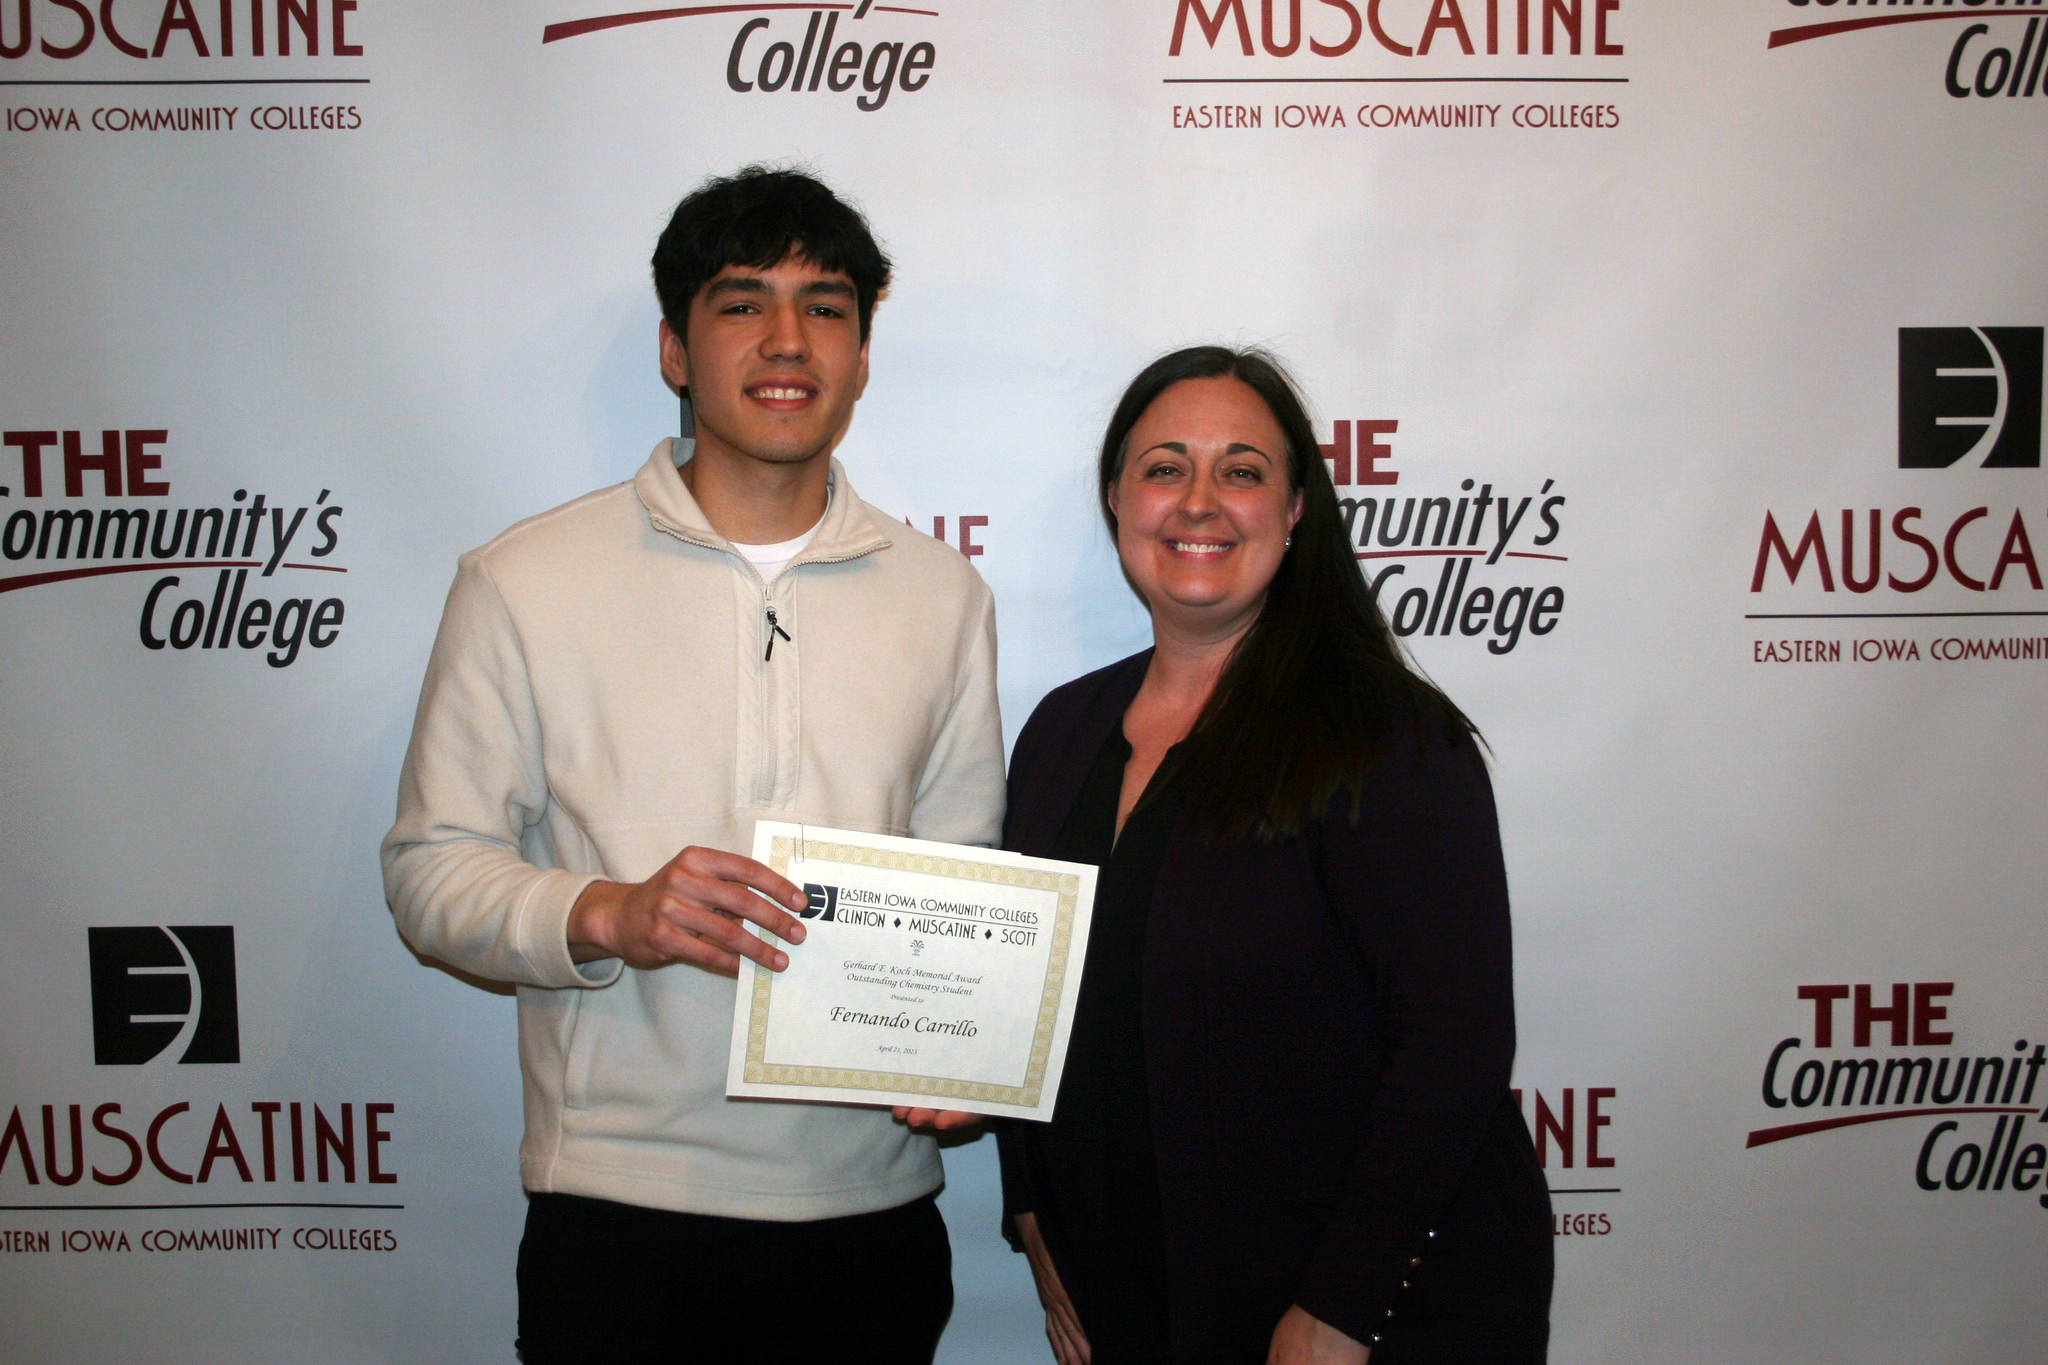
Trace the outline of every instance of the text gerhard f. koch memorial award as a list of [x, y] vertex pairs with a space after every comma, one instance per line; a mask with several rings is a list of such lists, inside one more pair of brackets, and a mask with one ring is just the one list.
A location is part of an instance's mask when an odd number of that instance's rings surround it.
[[726, 1091], [735, 1096], [909, 1105], [1043, 1119], [1051, 1117], [1082, 972], [1097, 869], [993, 850], [767, 821], [758, 825], [753, 857], [804, 889], [806, 940], [789, 948], [789, 968], [779, 974], [742, 962]]

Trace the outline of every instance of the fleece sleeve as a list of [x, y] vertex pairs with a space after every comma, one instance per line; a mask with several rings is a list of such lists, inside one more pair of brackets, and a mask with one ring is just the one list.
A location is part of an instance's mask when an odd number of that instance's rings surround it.
[[1002, 733], [997, 691], [994, 604], [988, 589], [976, 578], [976, 604], [962, 632], [953, 665], [955, 684], [949, 709], [921, 773], [910, 823], [911, 837], [967, 845], [994, 846], [1001, 837], [1005, 804]]
[[400, 781], [397, 815], [381, 849], [386, 896], [402, 934], [418, 952], [487, 979], [544, 987], [602, 986], [617, 978], [623, 968], [616, 960], [577, 965], [568, 954], [567, 925], [570, 909], [594, 876], [533, 865], [521, 850], [545, 813], [548, 791], [542, 756], [540, 722], [515, 620], [484, 562], [472, 554], [460, 561], [428, 668]]

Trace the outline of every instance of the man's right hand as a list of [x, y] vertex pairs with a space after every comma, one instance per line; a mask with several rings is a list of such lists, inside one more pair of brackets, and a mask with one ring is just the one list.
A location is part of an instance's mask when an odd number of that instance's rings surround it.
[[801, 943], [806, 933], [800, 921], [781, 907], [800, 912], [807, 904], [801, 888], [754, 860], [724, 851], [690, 846], [643, 883], [629, 885], [601, 880], [589, 884], [572, 907], [567, 930], [571, 958], [579, 963], [614, 957], [643, 970], [684, 962], [731, 976], [743, 956], [777, 972], [788, 966], [788, 956], [772, 942], [747, 931], [739, 921], [751, 921], [788, 943]]

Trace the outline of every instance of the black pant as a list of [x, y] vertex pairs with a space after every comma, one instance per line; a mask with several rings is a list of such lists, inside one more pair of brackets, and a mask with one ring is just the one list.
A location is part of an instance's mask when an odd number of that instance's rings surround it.
[[661, 1362], [742, 1365], [746, 1362], [929, 1365], [951, 1309], [950, 1243], [933, 1195], [891, 1210], [809, 1222], [770, 1222], [653, 1210], [578, 1196], [533, 1194], [518, 1260], [519, 1348], [526, 1365], [560, 1365], [564, 1362]]

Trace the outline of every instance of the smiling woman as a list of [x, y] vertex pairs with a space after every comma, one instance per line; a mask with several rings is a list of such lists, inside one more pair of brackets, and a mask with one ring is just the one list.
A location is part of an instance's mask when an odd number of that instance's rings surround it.
[[1144, 412], [1124, 443], [1129, 451], [1105, 498], [1116, 519], [1119, 555], [1130, 581], [1151, 610], [1156, 631], [1172, 631], [1190, 640], [1238, 638], [1254, 621], [1301, 512], [1301, 497], [1288, 474], [1285, 438], [1271, 412], [1250, 386], [1233, 377], [1187, 379], [1162, 393]]
[[[1301, 397], [1277, 362], [1261, 352], [1198, 346], [1164, 356], [1134, 378], [1109, 423], [1097, 462], [1100, 504], [1128, 580], [1150, 608], [1161, 655], [1138, 705], [1138, 729], [1158, 721], [1164, 748], [1187, 740], [1187, 762], [1214, 775], [1197, 821], [1217, 836], [1285, 837], [1384, 756], [1396, 732], [1473, 728], [1446, 696], [1410, 670], [1357, 566], [1331, 481]], [[1185, 685], [1164, 686], [1184, 670]]]
[[1155, 361], [1127, 389], [1102, 443], [1098, 488], [1125, 575], [1152, 612], [1155, 648], [1053, 691], [1028, 721], [1011, 759], [1006, 847], [1101, 866], [1095, 914], [1055, 1120], [1000, 1130], [1008, 1226], [1033, 1265], [1055, 1354], [1064, 1365], [1163, 1360], [1217, 1362], [1541, 1362], [1547, 1345], [1552, 1237], [1543, 1175], [1508, 1085], [1514, 1035], [1506, 882], [1490, 789], [1469, 720], [1405, 663], [1360, 574], [1311, 425], [1291, 383], [1270, 356], [1202, 346]]

